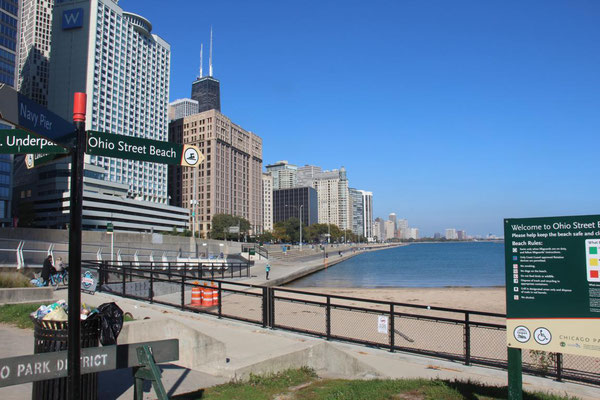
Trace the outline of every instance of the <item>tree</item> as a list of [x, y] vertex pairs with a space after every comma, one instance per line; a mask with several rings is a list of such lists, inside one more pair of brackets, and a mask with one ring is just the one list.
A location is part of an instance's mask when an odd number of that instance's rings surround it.
[[250, 223], [242, 217], [226, 214], [217, 214], [212, 217], [211, 239], [223, 239], [228, 240], [240, 237], [237, 233], [229, 234], [229, 227], [238, 226], [240, 227], [240, 235], [248, 232], [250, 228]]
[[256, 239], [257, 241], [263, 243], [268, 242], [272, 242], [276, 239], [275, 238], [272, 232], [268, 231], [265, 231], [257, 236]]
[[[300, 222], [298, 218], [293, 217], [285, 221], [279, 221], [274, 224], [274, 231], [273, 233], [276, 239], [283, 242], [299, 242], [300, 238]], [[303, 224], [303, 237], [304, 235], [305, 227]]]

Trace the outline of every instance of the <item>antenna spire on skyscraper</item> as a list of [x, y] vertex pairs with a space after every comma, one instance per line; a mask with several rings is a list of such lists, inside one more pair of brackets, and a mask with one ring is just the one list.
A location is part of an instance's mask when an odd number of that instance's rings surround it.
[[203, 45], [201, 42], [200, 59], [199, 77], [200, 78], [204, 77], [203, 76]]
[[211, 25], [210, 34], [210, 42], [209, 61], [209, 76], [213, 76], [212, 54], [213, 44], [213, 36], [212, 27]]

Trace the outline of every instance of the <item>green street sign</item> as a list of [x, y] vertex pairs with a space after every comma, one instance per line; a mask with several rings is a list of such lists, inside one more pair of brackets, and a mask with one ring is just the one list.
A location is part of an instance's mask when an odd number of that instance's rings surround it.
[[600, 356], [600, 264], [600, 215], [519, 219], [505, 219], [506, 298], [507, 306], [507, 345], [511, 347], [582, 355], [596, 357]]
[[0, 154], [67, 154], [68, 150], [61, 146], [55, 144], [51, 141], [28, 132], [22, 129], [0, 129]]
[[113, 234], [114, 228], [113, 224], [110, 222], [108, 223], [107, 224], [107, 234]]
[[128, 159], [175, 165], [191, 166], [194, 167], [199, 165], [203, 161], [204, 157], [200, 152], [198, 148], [194, 146], [186, 145], [122, 135], [93, 131], [87, 131], [87, 146], [86, 153], [93, 155]]

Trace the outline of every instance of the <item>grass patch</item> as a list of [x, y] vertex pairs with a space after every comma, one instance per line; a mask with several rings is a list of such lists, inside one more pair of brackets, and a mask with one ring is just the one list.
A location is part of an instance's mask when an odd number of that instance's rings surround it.
[[22, 274], [17, 272], [0, 272], [0, 288], [15, 288], [34, 287], [30, 283], [30, 278], [29, 278]]
[[[270, 399], [285, 400], [385, 400], [391, 399], [404, 400], [494, 400], [507, 399], [507, 387], [500, 387], [488, 386], [471, 382], [416, 379], [348, 380], [334, 379], [327, 380], [319, 379], [312, 369], [306, 368], [296, 370], [289, 370], [276, 374], [257, 376], [252, 375], [248, 381], [242, 382], [234, 382], [174, 397], [174, 399], [190, 399], [213, 400], [237, 399], [244, 400], [266, 400]], [[577, 397], [548, 395], [550, 394], [523, 392], [523, 400], [576, 400]]]
[[0, 322], [5, 323], [16, 326], [20, 328], [27, 329], [33, 329], [33, 323], [30, 318], [29, 314], [37, 310], [41, 304], [24, 304], [4, 305], [0, 306]]

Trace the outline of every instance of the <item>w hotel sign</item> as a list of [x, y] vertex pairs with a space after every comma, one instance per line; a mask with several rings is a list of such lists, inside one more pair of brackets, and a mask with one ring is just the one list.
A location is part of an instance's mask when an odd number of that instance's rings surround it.
[[83, 25], [83, 20], [84, 12], [83, 8], [76, 8], [74, 9], [64, 10], [62, 16], [62, 29], [65, 30], [77, 28], [81, 28]]

